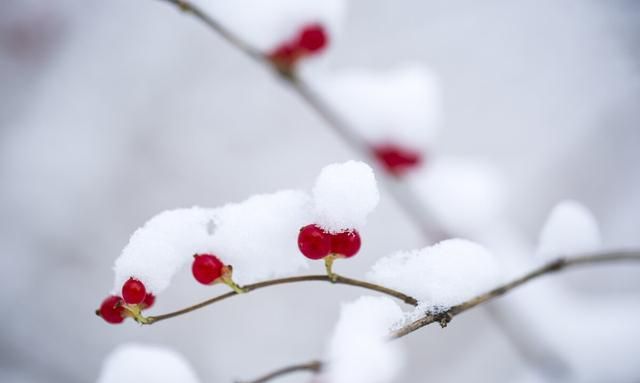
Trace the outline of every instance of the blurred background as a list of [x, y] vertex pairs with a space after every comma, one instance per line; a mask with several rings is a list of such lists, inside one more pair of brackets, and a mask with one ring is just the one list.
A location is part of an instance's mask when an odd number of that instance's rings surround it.
[[[92, 313], [112, 285], [112, 263], [137, 227], [160, 210], [196, 205], [213, 206], [284, 188], [309, 188], [322, 165], [359, 157], [276, 77], [252, 62], [193, 19], [158, 1], [3, 0], [0, 6], [0, 302], [0, 382], [92, 382], [97, 378], [103, 358], [121, 341], [143, 341], [171, 346], [191, 360], [202, 382], [228, 382], [255, 377], [273, 368], [321, 356], [341, 303], [361, 294], [353, 289], [310, 284], [275, 288], [229, 301], [158, 325], [141, 327], [129, 322], [119, 326], [107, 326]], [[508, 220], [532, 248], [548, 210], [560, 199], [575, 198], [591, 208], [600, 222], [606, 247], [640, 247], [640, 2], [629, 0], [418, 1], [350, 0], [345, 29], [323, 64], [330, 68], [357, 67], [384, 69], [405, 61], [422, 61], [442, 77], [445, 123], [434, 151], [439, 154], [463, 156], [492, 162], [504, 174], [509, 186]], [[551, 341], [571, 345], [556, 352], [566, 359], [578, 348], [595, 350], [587, 357], [570, 363], [572, 369], [587, 369], [589, 378], [562, 377], [567, 380], [640, 382], [640, 368], [633, 360], [640, 350], [639, 267], [623, 265], [574, 272], [525, 287], [510, 298], [526, 307], [538, 290], [557, 288], [572, 299], [527, 306], [539, 314], [540, 332]], [[553, 380], [521, 356], [484, 310], [475, 310], [455, 320], [447, 329], [427, 328], [403, 340], [411, 356], [401, 381], [466, 381], [497, 382]], [[363, 231], [364, 245], [358, 260], [338, 266], [345, 274], [360, 276], [381, 255], [425, 245], [423, 237], [388, 195], [383, 193], [381, 205]], [[224, 290], [196, 285], [184, 271], [156, 303], [155, 314], [178, 308]], [[587, 327], [578, 325], [595, 313], [613, 315]], [[308, 376], [291, 376], [282, 381], [308, 381]], [[567, 328], [577, 327], [574, 336], [565, 339]], [[628, 359], [609, 354], [616, 348]]]

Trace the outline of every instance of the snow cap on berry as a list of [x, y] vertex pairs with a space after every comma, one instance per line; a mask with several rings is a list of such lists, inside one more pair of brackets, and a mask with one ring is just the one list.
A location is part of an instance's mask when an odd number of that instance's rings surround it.
[[329, 165], [322, 169], [316, 180], [313, 190], [313, 201], [316, 218], [315, 223], [329, 232], [334, 233], [352, 229], [358, 229], [365, 224], [367, 215], [372, 212], [379, 202], [379, 195], [373, 170], [367, 164], [357, 161], [349, 161], [344, 163]]
[[438, 77], [427, 68], [417, 64], [408, 64], [383, 72], [359, 69], [349, 70], [332, 74], [308, 76], [323, 97], [373, 148], [383, 145], [391, 145], [413, 151], [422, 152], [434, 142], [442, 120], [442, 98]]
[[499, 170], [490, 163], [473, 159], [449, 157], [439, 157], [417, 172], [410, 175], [408, 179], [409, 184], [428, 209], [446, 230], [461, 235], [472, 235], [503, 218], [508, 194], [507, 183]]
[[403, 351], [398, 343], [390, 342], [386, 339], [393, 325], [402, 319], [403, 313], [397, 304], [388, 297], [378, 297], [364, 296], [355, 301], [342, 305], [339, 319], [327, 348], [327, 367], [323, 372], [324, 381], [335, 383], [389, 383], [398, 375], [404, 361]]
[[587, 207], [576, 201], [570, 200], [566, 200], [557, 204], [551, 211], [540, 233], [538, 248], [537, 252], [540, 256], [549, 258], [575, 254], [583, 252], [589, 252], [598, 250], [601, 245], [601, 239], [599, 227], [595, 217]]
[[199, 381], [193, 369], [184, 357], [169, 349], [163, 347], [130, 343], [119, 346], [108, 355], [103, 364], [97, 383], [142, 383], [146, 382], [163, 383], [198, 383]]
[[503, 277], [502, 268], [492, 253], [480, 245], [470, 241], [461, 239], [449, 239], [428, 247], [411, 251], [402, 251], [383, 258], [374, 264], [371, 270], [367, 275], [367, 279], [410, 295], [419, 300], [424, 310], [435, 312], [441, 311], [487, 291], [495, 287], [501, 282]]
[[346, 0], [235, 0], [231, 1], [209, 0], [194, 0], [195, 4], [200, 6], [208, 13], [212, 15], [234, 34], [254, 48], [264, 53], [271, 53], [287, 42], [297, 39], [305, 27], [311, 25], [321, 25], [332, 41], [343, 23], [346, 6]]

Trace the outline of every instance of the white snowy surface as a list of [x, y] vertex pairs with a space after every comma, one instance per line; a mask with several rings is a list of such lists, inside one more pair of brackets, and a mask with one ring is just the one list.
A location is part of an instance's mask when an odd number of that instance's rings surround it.
[[373, 266], [367, 277], [371, 281], [401, 291], [418, 299], [420, 303], [422, 312], [427, 311], [437, 312], [463, 302], [498, 285], [503, 278], [501, 267], [493, 255], [482, 246], [467, 240], [459, 239], [449, 239], [419, 250], [401, 251], [380, 259]]
[[409, 180], [411, 187], [418, 196], [433, 214], [435, 219], [446, 229], [454, 235], [470, 235], [499, 219], [504, 215], [509, 198], [507, 183], [503, 174], [493, 165], [485, 161], [468, 158], [443, 156], [434, 158], [417, 172], [411, 174]]
[[[316, 170], [325, 164], [354, 158], [354, 152], [282, 84], [193, 19], [170, 5], [152, 1], [11, 0], [2, 4], [0, 42], [0, 172], [1, 182], [0, 267], [0, 301], [5, 308], [19, 306], [21, 310], [5, 310], [0, 333], [0, 381], [28, 383], [80, 383], [95, 381], [103, 358], [116, 344], [134, 339], [172, 344], [193, 363], [204, 382], [228, 382], [249, 379], [289, 362], [320, 356], [342, 294], [355, 298], [363, 291], [312, 284], [269, 289], [159, 325], [141, 328], [131, 323], [108, 327], [91, 313], [112, 281], [111, 265], [132, 232], [153, 214], [174, 206], [219, 206], [260, 192], [313, 184]], [[442, 78], [446, 121], [434, 148], [437, 154], [487, 159], [504, 171], [513, 190], [507, 225], [533, 244], [549, 207], [569, 195], [595, 210], [607, 247], [638, 247], [640, 180], [637, 174], [639, 132], [637, 37], [639, 33], [638, 2], [581, 0], [461, 1], [456, 2], [407, 0], [400, 7], [385, 0], [350, 1], [349, 21], [336, 44], [331, 44], [331, 69], [362, 67], [383, 71], [409, 59], [427, 64]], [[623, 264], [613, 267], [586, 268], [549, 277], [580, 291], [583, 310], [574, 310], [572, 296], [556, 305], [554, 291], [540, 293], [544, 278], [527, 287], [540, 304], [517, 292], [512, 296], [540, 319], [519, 328], [530, 332], [552, 324], [545, 336], [597, 356], [574, 365], [575, 375], [563, 381], [584, 383], [582, 372], [600, 371], [592, 380], [636, 383], [639, 374], [625, 357], [637, 355], [637, 318], [623, 298], [636, 301], [640, 290], [637, 267]], [[471, 310], [446, 329], [426, 328], [405, 339], [409, 353], [403, 381], [462, 382], [511, 382], [527, 365], [484, 310]], [[371, 261], [402, 248], [417, 248], [426, 244], [420, 233], [383, 191], [380, 205], [368, 220], [363, 250]], [[209, 297], [225, 287], [199, 287], [185, 270], [156, 303], [159, 314]], [[58, 20], [54, 33], [45, 32], [47, 49], [34, 52], [31, 34], [13, 33], [44, 24], [39, 21]], [[371, 265], [364, 259], [339, 265], [346, 275], [361, 275]], [[606, 350], [584, 343], [607, 336]], [[515, 308], [506, 298], [497, 302], [509, 313]], [[576, 326], [575, 317], [594, 318], [583, 326]], [[16, 8], [29, 10], [25, 17], [14, 17]], [[312, 265], [314, 273], [322, 273], [322, 264]], [[301, 294], [310, 298], [296, 305]], [[63, 299], [73, 290], [75, 299]], [[192, 336], [196, 327], [204, 336]]]
[[133, 234], [128, 244], [115, 262], [115, 277], [114, 292], [119, 292], [124, 282], [131, 276], [142, 281], [150, 292], [158, 294], [168, 287], [172, 278], [181, 267], [193, 260], [192, 255], [200, 253], [212, 253], [219, 257], [223, 263], [234, 266], [234, 279], [241, 284], [251, 283], [267, 277], [288, 274], [306, 266], [305, 258], [298, 256], [296, 241], [298, 229], [310, 220], [309, 196], [302, 191], [287, 190], [270, 194], [256, 195], [240, 203], [229, 204], [217, 209], [190, 208], [166, 211], [155, 216]]
[[300, 30], [307, 25], [319, 23], [324, 26], [329, 35], [329, 44], [330, 46], [342, 27], [346, 9], [346, 0], [309, 0], [305, 1], [289, 0], [236, 0], [232, 1], [210, 0], [195, 0], [194, 3], [199, 5], [223, 25], [249, 44], [265, 53], [269, 53], [283, 43], [295, 38]]
[[327, 367], [321, 378], [324, 381], [335, 383], [388, 383], [393, 381], [399, 374], [404, 362], [403, 352], [398, 343], [388, 341], [387, 337], [392, 326], [402, 318], [402, 311], [396, 302], [388, 297], [381, 297], [363, 296], [352, 302], [342, 305], [339, 318], [329, 342], [327, 349]]
[[291, 274], [307, 266], [306, 258], [300, 255], [297, 245], [298, 230], [310, 221], [311, 213], [308, 195], [302, 191], [286, 190], [272, 194], [256, 195], [238, 204], [230, 204], [221, 208], [215, 223], [211, 240], [213, 252], [225, 263], [233, 265], [233, 276], [237, 283], [244, 284], [252, 283], [267, 278]]
[[555, 205], [549, 214], [540, 232], [538, 247], [537, 252], [541, 257], [548, 258], [596, 251], [601, 248], [602, 243], [600, 231], [597, 220], [591, 211], [585, 205], [573, 200], [566, 200]]
[[211, 236], [207, 229], [214, 219], [217, 210], [194, 207], [189, 209], [178, 209], [163, 212], [153, 217], [132, 235], [129, 242], [115, 262], [114, 268], [115, 274], [115, 280], [112, 293], [119, 294], [123, 284], [128, 278], [133, 277], [143, 282], [148, 291], [157, 295], [168, 287], [174, 274], [183, 266], [192, 259], [193, 254], [211, 251]]
[[103, 364], [97, 383], [200, 383], [189, 362], [181, 355], [170, 349], [159, 346], [131, 343], [127, 343], [119, 346], [107, 356]]
[[414, 150], [423, 151], [434, 142], [442, 122], [443, 107], [442, 92], [439, 78], [433, 71], [423, 65], [415, 63], [408, 63], [389, 70], [381, 71], [362, 69], [341, 70], [334, 73], [311, 73], [307, 76], [328, 104], [363, 137], [372, 145], [390, 143]]
[[316, 180], [312, 193], [316, 223], [329, 232], [338, 232], [350, 229], [360, 229], [366, 222], [367, 217], [379, 203], [380, 198], [373, 170], [365, 163], [358, 161], [349, 161], [344, 163], [328, 165], [322, 169]]

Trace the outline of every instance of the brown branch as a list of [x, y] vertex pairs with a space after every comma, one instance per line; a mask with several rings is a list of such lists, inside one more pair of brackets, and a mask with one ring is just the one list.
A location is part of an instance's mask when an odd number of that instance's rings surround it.
[[[454, 317], [466, 311], [506, 294], [530, 281], [545, 275], [552, 274], [559, 271], [576, 266], [618, 262], [623, 261], [640, 261], [640, 250], [635, 250], [588, 254], [571, 257], [560, 258], [550, 262], [527, 273], [522, 276], [467, 301], [452, 307], [442, 313], [434, 314], [427, 314], [411, 323], [391, 333], [387, 339], [394, 340], [405, 336], [421, 328], [433, 323], [438, 323], [443, 328], [447, 326]], [[284, 367], [257, 380], [248, 383], [264, 383], [270, 379], [285, 375], [291, 367]], [[325, 362], [314, 361], [318, 366], [318, 371], [324, 366]]]
[[400, 338], [418, 329], [435, 322], [439, 323], [444, 327], [455, 316], [472, 308], [501, 296], [522, 285], [538, 277], [572, 267], [576, 266], [623, 261], [640, 261], [640, 251], [620, 251], [618, 252], [591, 254], [572, 257], [564, 257], [548, 263], [522, 276], [494, 289], [453, 307], [440, 314], [427, 314], [423, 317], [399, 329], [392, 334], [390, 338]]
[[322, 365], [321, 361], [310, 361], [310, 362], [293, 365], [274, 371], [261, 377], [251, 381], [243, 382], [236, 382], [239, 383], [264, 383], [276, 378], [296, 372], [303, 371], [309, 371], [313, 373], [317, 373], [321, 371]]
[[334, 274], [336, 280], [332, 280], [328, 275], [308, 275], [291, 277], [269, 280], [243, 286], [245, 293], [241, 294], [231, 291], [196, 304], [176, 311], [165, 314], [143, 318], [140, 321], [141, 324], [153, 324], [163, 320], [183, 315], [210, 305], [223, 300], [236, 296], [245, 294], [253, 291], [271, 286], [312, 281], [329, 282], [335, 284], [339, 284], [359, 287], [385, 294], [398, 299], [410, 305], [416, 306], [418, 301], [414, 298], [398, 291], [379, 285]]

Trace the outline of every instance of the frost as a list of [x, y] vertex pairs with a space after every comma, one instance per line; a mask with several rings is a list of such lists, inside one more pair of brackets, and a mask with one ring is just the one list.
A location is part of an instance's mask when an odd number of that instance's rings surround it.
[[399, 252], [383, 258], [374, 264], [371, 270], [367, 275], [367, 279], [413, 296], [420, 301], [422, 311], [441, 311], [487, 291], [497, 286], [503, 278], [501, 268], [494, 256], [483, 247], [475, 243], [461, 239], [449, 239], [419, 250]]
[[384, 383], [392, 381], [399, 373], [403, 363], [403, 354], [397, 343], [387, 341], [387, 337], [393, 324], [403, 317], [402, 311], [394, 301], [387, 297], [377, 297], [365, 296], [342, 306], [339, 319], [329, 343], [327, 350], [328, 365], [323, 374], [323, 381], [334, 383]]
[[379, 201], [379, 195], [373, 170], [367, 164], [357, 161], [350, 161], [345, 163], [329, 165], [322, 169], [316, 181], [313, 191], [314, 210], [316, 215], [316, 223], [330, 232], [338, 232], [350, 229], [358, 229], [365, 224], [367, 215], [376, 207]]
[[441, 92], [437, 76], [422, 65], [408, 64], [385, 72], [379, 72], [363, 70], [347, 70], [335, 74], [318, 76], [310, 79], [329, 104], [363, 137], [372, 144], [396, 144], [410, 149], [421, 150], [433, 142], [441, 122], [442, 109]]
[[507, 198], [507, 192], [506, 183], [499, 171], [490, 164], [481, 161], [456, 158], [438, 158], [410, 178], [411, 186], [429, 209], [437, 218], [447, 230], [459, 234], [471, 234], [502, 216]]
[[168, 286], [173, 276], [182, 266], [191, 261], [195, 253], [214, 253], [225, 263], [234, 266], [234, 278], [241, 284], [254, 282], [262, 278], [290, 273], [306, 265], [305, 259], [297, 254], [296, 239], [299, 228], [310, 221], [309, 197], [305, 192], [286, 190], [275, 193], [254, 196], [241, 203], [228, 205], [217, 209], [190, 208], [163, 212], [153, 218], [135, 232], [115, 264], [115, 276], [114, 293], [119, 293], [124, 281], [132, 276], [141, 280], [150, 292], [158, 294]]
[[171, 350], [163, 347], [129, 343], [117, 347], [104, 361], [97, 383], [144, 383], [148, 382], [159, 383], [198, 383], [199, 381], [191, 366], [182, 356]]
[[601, 238], [599, 228], [596, 220], [593, 214], [583, 205], [578, 202], [570, 200], [566, 200], [559, 203], [552, 209], [541, 231], [537, 253], [544, 257], [549, 257], [574, 254], [584, 252], [596, 251], [601, 246]]
[[271, 52], [282, 43], [289, 40], [297, 34], [302, 27], [313, 23], [319, 23], [325, 28], [329, 35], [330, 45], [339, 31], [342, 24], [346, 8], [346, 0], [235, 0], [231, 1], [215, 0], [194, 0], [194, 3], [199, 5], [208, 13], [241, 39], [262, 52]]

